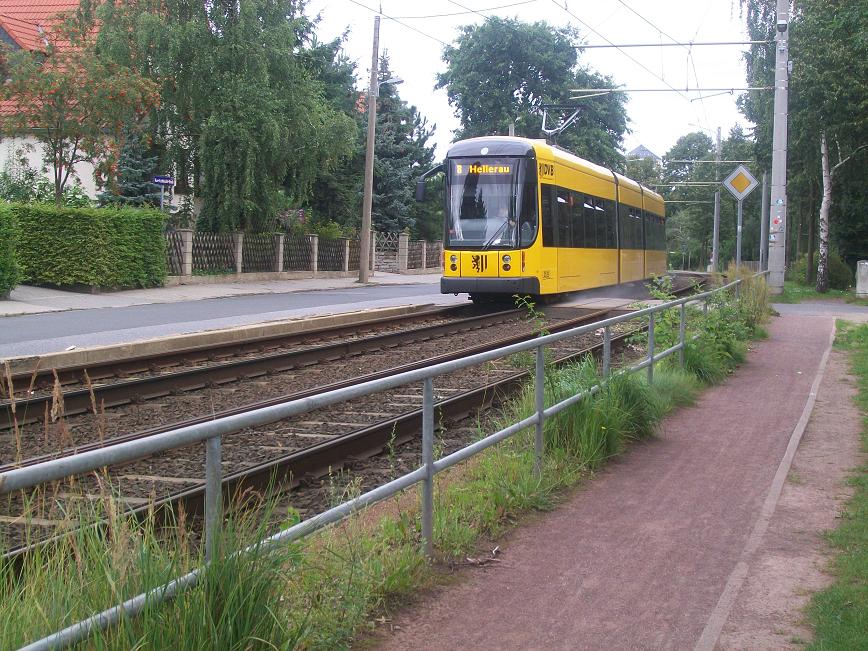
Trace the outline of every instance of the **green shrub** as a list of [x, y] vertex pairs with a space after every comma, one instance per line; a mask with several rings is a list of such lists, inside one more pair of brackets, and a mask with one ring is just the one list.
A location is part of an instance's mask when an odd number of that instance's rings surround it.
[[18, 226], [17, 258], [22, 269], [24, 279], [32, 283], [62, 286], [86, 285], [107, 288], [129, 288], [161, 285], [166, 277], [165, 244], [163, 233], [164, 215], [157, 211], [128, 208], [56, 208], [52, 206], [19, 204], [10, 207]]
[[[830, 254], [828, 263], [829, 265], [829, 289], [847, 290], [854, 285], [854, 274], [851, 268], [836, 254]], [[788, 272], [788, 278], [802, 285], [807, 285], [807, 254], [803, 254], [793, 262]], [[814, 255], [814, 277], [816, 277], [816, 267], [818, 255]]]
[[11, 212], [6, 206], [0, 206], [0, 299], [4, 298], [19, 281], [19, 270], [16, 263], [15, 248], [15, 236], [13, 220]]

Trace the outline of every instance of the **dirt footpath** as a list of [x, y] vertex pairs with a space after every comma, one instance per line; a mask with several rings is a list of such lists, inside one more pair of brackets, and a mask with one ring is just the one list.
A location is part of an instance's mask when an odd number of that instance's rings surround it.
[[766, 535], [750, 564], [750, 571], [725, 624], [717, 647], [721, 649], [770, 649], [803, 648], [801, 643], [811, 639], [811, 631], [804, 621], [803, 611], [813, 593], [826, 587], [833, 579], [825, 572], [832, 553], [822, 536], [823, 532], [836, 527], [843, 504], [853, 493], [845, 482], [850, 470], [860, 464], [861, 449], [858, 436], [861, 426], [861, 416], [853, 400], [857, 391], [855, 380], [849, 373], [849, 359], [845, 352], [834, 350], [830, 356], [814, 408]]
[[[724, 384], [705, 392], [696, 405], [668, 417], [658, 439], [636, 446], [565, 503], [503, 541], [501, 563], [478, 570], [396, 618], [381, 644], [384, 649], [619, 649], [782, 648], [809, 634], [797, 626], [806, 592], [824, 584], [820, 531], [833, 525], [837, 503], [847, 495], [841, 484], [845, 469], [856, 464], [859, 421], [847, 394], [834, 392], [846, 371], [844, 357], [833, 357], [801, 450], [789, 445], [814, 387], [834, 326], [832, 317], [789, 316], [772, 320], [769, 340], [757, 343], [747, 362]], [[793, 472], [785, 479], [794, 454]]]

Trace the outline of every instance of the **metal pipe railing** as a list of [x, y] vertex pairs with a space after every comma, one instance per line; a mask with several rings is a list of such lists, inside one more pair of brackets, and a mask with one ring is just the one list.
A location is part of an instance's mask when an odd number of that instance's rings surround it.
[[[742, 280], [738, 279], [719, 288], [555, 334], [544, 335], [529, 341], [337, 390], [155, 435], [144, 438], [0, 473], [0, 495], [69, 476], [81, 474], [194, 443], [206, 441], [206, 532], [205, 537], [206, 563], [213, 562], [222, 514], [221, 470], [220, 465], [222, 436], [250, 427], [260, 426], [323, 407], [419, 381], [423, 383], [422, 465], [417, 469], [351, 500], [295, 525], [237, 553], [243, 553], [301, 538], [422, 481], [422, 536], [424, 553], [430, 557], [433, 552], [434, 475], [532, 426], [535, 427], [534, 473], [542, 473], [545, 419], [600, 391], [611, 380], [611, 326], [648, 315], [648, 357], [618, 374], [648, 369], [648, 381], [653, 383], [653, 365], [678, 351], [683, 366], [686, 335], [686, 304], [702, 301], [705, 314], [712, 295], [739, 286]], [[434, 460], [434, 377], [516, 353], [535, 350], [535, 410], [533, 414], [438, 460]], [[603, 379], [599, 384], [545, 408], [545, 346], [593, 331], [603, 328]], [[24, 647], [28, 651], [64, 648], [118, 623], [121, 618], [138, 614], [146, 605], [171, 598], [180, 591], [196, 584], [203, 568], [198, 568], [185, 575]], [[678, 307], [680, 311], [679, 342], [661, 352], [654, 353], [655, 314]], [[752, 277], [767, 275], [762, 271]]]

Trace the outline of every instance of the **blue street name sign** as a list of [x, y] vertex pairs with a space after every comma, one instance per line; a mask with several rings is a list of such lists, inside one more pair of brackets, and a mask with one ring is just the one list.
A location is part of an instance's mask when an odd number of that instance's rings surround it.
[[152, 182], [155, 184], [163, 186], [174, 186], [175, 182], [174, 178], [171, 176], [154, 176]]

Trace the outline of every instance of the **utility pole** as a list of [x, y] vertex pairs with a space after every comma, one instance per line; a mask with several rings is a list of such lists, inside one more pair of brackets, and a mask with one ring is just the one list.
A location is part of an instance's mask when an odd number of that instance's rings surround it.
[[784, 273], [786, 260], [787, 208], [786, 183], [787, 179], [787, 124], [788, 102], [788, 59], [789, 0], [777, 0], [775, 79], [772, 167], [771, 174], [771, 200], [772, 204], [769, 229], [769, 286], [772, 294], [781, 294], [784, 286]]
[[769, 212], [768, 207], [769, 197], [768, 174], [764, 171], [762, 175], [762, 182], [761, 215], [760, 223], [761, 227], [759, 247], [759, 255], [760, 271], [765, 271], [768, 266], [768, 229], [769, 225], [768, 218]]
[[[720, 193], [719, 186], [715, 186], [718, 188], [715, 193], [714, 198], [714, 206], [713, 227], [712, 250], [711, 272], [715, 272], [719, 271], [719, 238], [720, 216]], [[718, 126], [716, 135], [715, 172], [715, 181], [720, 182], [721, 139], [721, 128]]]
[[364, 187], [362, 223], [360, 232], [359, 283], [367, 283], [369, 279], [371, 228], [372, 197], [376, 111], [376, 104], [378, 85], [378, 56], [380, 15], [374, 17], [374, 30], [371, 73], [367, 104], [368, 116]]

